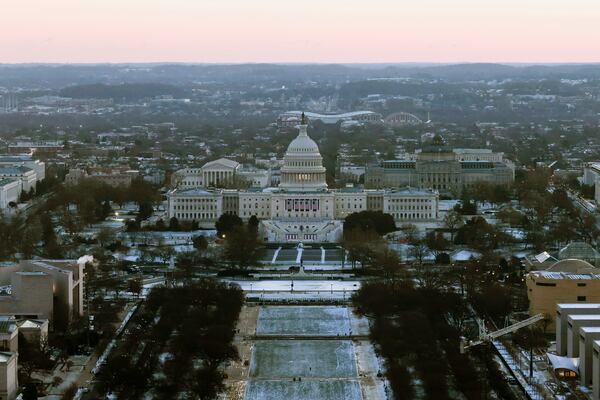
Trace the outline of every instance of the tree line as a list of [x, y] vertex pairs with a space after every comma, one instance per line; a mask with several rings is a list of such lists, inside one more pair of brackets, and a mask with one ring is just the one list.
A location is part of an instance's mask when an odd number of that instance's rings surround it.
[[97, 395], [112, 392], [118, 394], [119, 398], [141, 399], [150, 391], [157, 399], [171, 399], [183, 394], [203, 399], [215, 399], [218, 393], [224, 389], [224, 374], [221, 368], [224, 362], [239, 359], [238, 353], [233, 344], [236, 323], [243, 303], [243, 293], [239, 287], [210, 279], [204, 279], [181, 286], [154, 288], [130, 323], [128, 331], [113, 351], [98, 375]]

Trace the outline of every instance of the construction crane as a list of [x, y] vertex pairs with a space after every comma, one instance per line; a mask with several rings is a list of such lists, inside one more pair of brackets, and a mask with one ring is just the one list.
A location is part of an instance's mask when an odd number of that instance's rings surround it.
[[522, 328], [526, 327], [544, 319], [544, 314], [538, 314], [531, 317], [498, 330], [497, 331], [489, 332], [485, 326], [484, 322], [480, 319], [477, 320], [479, 328], [479, 339], [474, 341], [469, 341], [465, 338], [461, 336], [460, 353], [463, 354], [470, 348], [495, 339], [509, 333], [512, 333]]

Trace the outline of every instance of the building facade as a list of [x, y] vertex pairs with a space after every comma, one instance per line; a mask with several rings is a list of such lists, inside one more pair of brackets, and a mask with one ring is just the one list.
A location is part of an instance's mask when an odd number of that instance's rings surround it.
[[83, 265], [74, 260], [21, 260], [19, 264], [0, 267], [0, 285], [11, 285], [11, 295], [0, 295], [0, 313], [20, 317], [52, 320], [54, 313], [54, 303], [61, 302], [69, 318], [83, 315]]
[[12, 205], [17, 203], [22, 189], [21, 182], [15, 179], [6, 178], [0, 180], [0, 209], [5, 209]]
[[380, 211], [392, 214], [398, 224], [413, 222], [436, 221], [439, 216], [439, 194], [434, 190], [404, 188], [400, 190], [367, 190], [355, 188], [332, 190], [328, 188], [325, 178], [326, 171], [322, 164], [322, 158], [317, 145], [308, 135], [306, 122], [299, 126], [299, 134], [288, 146], [281, 171], [281, 182], [278, 187], [256, 188], [245, 190], [211, 189], [197, 188], [187, 189], [183, 186], [168, 193], [168, 217], [186, 221], [195, 221], [204, 226], [212, 227], [221, 214], [234, 214], [246, 220], [255, 215], [261, 222], [261, 230], [266, 241], [287, 242], [335, 242], [341, 237], [343, 220], [349, 214], [367, 210]]
[[[529, 302], [529, 311], [531, 315], [540, 313], [554, 317], [557, 304], [566, 303], [600, 303], [600, 270], [583, 260], [571, 259], [565, 259], [556, 263], [546, 270], [529, 272], [526, 276], [526, 283]], [[550, 326], [554, 325], [552, 320]]]
[[484, 182], [497, 185], [508, 185], [514, 182], [514, 176], [515, 166], [509, 161], [504, 159], [502, 153], [493, 153], [487, 149], [451, 149], [445, 145], [441, 137], [436, 136], [431, 143], [425, 146], [418, 152], [403, 159], [393, 160], [385, 160], [375, 165], [368, 166], [365, 173], [365, 186], [371, 188], [399, 188], [405, 186], [437, 190], [445, 194], [459, 195], [464, 188], [473, 185], [478, 182]]
[[29, 192], [33, 188], [35, 190], [37, 182], [37, 178], [36, 174], [34, 170], [28, 167], [22, 166], [0, 166], [0, 179], [11, 179], [19, 181], [22, 191]]

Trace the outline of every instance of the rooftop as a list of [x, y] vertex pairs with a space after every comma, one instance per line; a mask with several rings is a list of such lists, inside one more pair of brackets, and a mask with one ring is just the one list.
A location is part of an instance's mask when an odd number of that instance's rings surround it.
[[600, 280], [600, 274], [576, 274], [560, 272], [542, 271], [531, 271], [529, 274], [533, 276], [540, 277], [545, 279], [554, 280]]
[[563, 259], [555, 263], [549, 267], [546, 271], [551, 272], [560, 272], [576, 274], [583, 274], [600, 272], [598, 269], [586, 261], [579, 259], [571, 258]]
[[32, 171], [30, 172], [34, 171], [30, 168], [22, 166], [0, 166], [0, 174], [8, 174], [13, 175], [26, 173]]
[[18, 181], [16, 179], [6, 178], [4, 179], [0, 179], [0, 186], [4, 186], [13, 183]]

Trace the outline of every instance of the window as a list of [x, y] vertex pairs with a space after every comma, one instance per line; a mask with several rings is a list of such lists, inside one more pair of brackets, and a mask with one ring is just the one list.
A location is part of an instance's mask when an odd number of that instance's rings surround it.
[[586, 285], [586, 283], [577, 283], [577, 286], [580, 287], [585, 287]]
[[577, 301], [582, 301], [582, 302], [586, 301], [586, 296], [577, 296]]
[[557, 285], [554, 283], [550, 283], [536, 282], [536, 286], [554, 287]]

